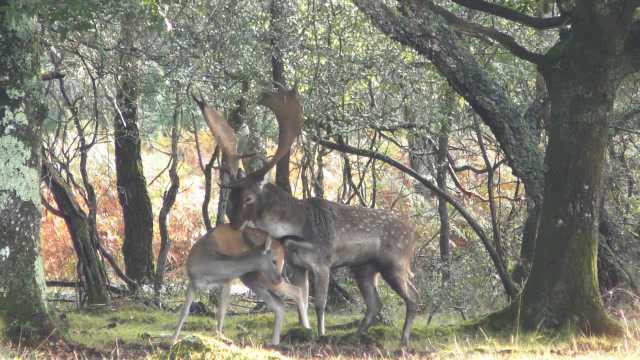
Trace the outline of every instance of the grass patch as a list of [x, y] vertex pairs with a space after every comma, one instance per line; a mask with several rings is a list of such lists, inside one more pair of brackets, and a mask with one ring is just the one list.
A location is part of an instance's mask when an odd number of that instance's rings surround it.
[[6, 311], [2, 310], [0, 310], [0, 342], [6, 341], [6, 337], [5, 339], [7, 327], [6, 318]]
[[[468, 326], [473, 322], [454, 323], [445, 320], [428, 325], [423, 314], [416, 319], [411, 342], [411, 350], [407, 352], [398, 347], [403, 319], [397, 311], [391, 325], [375, 324], [362, 339], [355, 336], [356, 326], [363, 315], [359, 310], [327, 313], [327, 337], [310, 339], [306, 331], [298, 326], [297, 313], [292, 309], [286, 312], [281, 346], [274, 350], [265, 346], [271, 338], [273, 323], [273, 313], [227, 315], [224, 333], [230, 342], [215, 335], [215, 321], [212, 316], [190, 315], [181, 333], [179, 343], [171, 348], [170, 340], [179, 316], [178, 311], [170, 312], [139, 305], [126, 304], [102, 309], [66, 312], [69, 325], [66, 349], [52, 351], [44, 346], [36, 351], [54, 356], [73, 357], [73, 352], [89, 357], [136, 358], [141, 357], [187, 359], [262, 359], [327, 357], [345, 359], [374, 358], [517, 359], [541, 358], [548, 359], [589, 358], [602, 359], [640, 359], [640, 324], [637, 319], [624, 321], [627, 332], [624, 338], [616, 339], [578, 337], [560, 333], [535, 333], [513, 334], [507, 329], [500, 331], [489, 331], [479, 327]], [[0, 349], [2, 354], [24, 354], [24, 351]], [[309, 314], [315, 334], [315, 314], [310, 310]], [[33, 353], [12, 357], [32, 357]]]

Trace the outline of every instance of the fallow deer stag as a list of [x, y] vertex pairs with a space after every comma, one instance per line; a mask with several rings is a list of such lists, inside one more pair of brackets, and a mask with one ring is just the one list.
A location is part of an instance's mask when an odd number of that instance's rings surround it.
[[[217, 266], [219, 256], [234, 258], [241, 262], [249, 260], [239, 257], [255, 248], [263, 246], [271, 251], [278, 273], [282, 274], [285, 256], [284, 250], [280, 242], [271, 238], [266, 232], [257, 229], [247, 228], [236, 230], [227, 224], [222, 224], [203, 236], [192, 248], [189, 259], [194, 251], [205, 252], [212, 251], [211, 266]], [[293, 299], [296, 304], [301, 325], [306, 329], [310, 329], [307, 313], [307, 293], [300, 288], [283, 281], [276, 281], [267, 273], [255, 271], [240, 275], [242, 282], [261, 298], [270, 309], [274, 312], [275, 316], [272, 345], [279, 345], [281, 328], [284, 318], [284, 305], [280, 297]], [[233, 130], [219, 113], [194, 96], [194, 99], [200, 108], [207, 124], [218, 141], [225, 150], [224, 154], [234, 154], [226, 159], [229, 173], [236, 174], [240, 157], [236, 153], [236, 142], [221, 142], [217, 134], [233, 134]], [[217, 311], [217, 331], [222, 334], [223, 325], [230, 294], [230, 283], [233, 277], [221, 282], [222, 288]], [[175, 341], [186, 316], [183, 309], [182, 318], [174, 336]], [[207, 247], [199, 246], [201, 242], [211, 245]], [[187, 303], [191, 301], [187, 293]], [[191, 266], [188, 260], [187, 267]]]
[[[379, 272], [393, 290], [401, 296], [406, 305], [406, 315], [401, 340], [404, 345], [408, 344], [413, 321], [417, 312], [417, 292], [410, 281], [410, 265], [414, 250], [414, 230], [410, 225], [388, 211], [347, 206], [320, 199], [299, 200], [272, 184], [264, 184], [264, 176], [290, 148], [301, 129], [303, 110], [296, 91], [280, 90], [262, 97], [261, 103], [273, 111], [279, 124], [279, 139], [276, 154], [264, 167], [232, 183], [229, 215], [233, 228], [240, 228], [251, 223], [275, 238], [296, 237], [304, 240], [290, 240], [286, 242], [287, 258], [296, 270], [292, 280], [294, 284], [306, 284], [306, 276], [300, 276], [304, 268], [314, 274], [314, 302], [318, 323], [318, 332], [321, 337], [325, 332], [324, 317], [329, 281], [330, 269], [345, 266], [350, 267], [367, 306], [366, 313], [357, 330], [358, 336], [365, 333], [382, 307], [376, 287], [376, 277]], [[233, 132], [217, 132], [220, 141], [233, 145], [236, 141]], [[238, 155], [230, 151], [227, 155], [230, 159]], [[224, 152], [232, 146], [222, 146]]]

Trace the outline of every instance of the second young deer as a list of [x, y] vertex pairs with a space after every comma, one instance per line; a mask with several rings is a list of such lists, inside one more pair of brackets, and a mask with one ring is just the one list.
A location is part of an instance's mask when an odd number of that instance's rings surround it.
[[[181, 329], [187, 317], [196, 291], [222, 286], [223, 291], [217, 313], [218, 331], [221, 331], [228, 302], [230, 284], [232, 280], [240, 277], [275, 313], [275, 318], [272, 342], [276, 346], [280, 340], [280, 331], [284, 316], [283, 301], [268, 291], [291, 296], [300, 304], [299, 311], [304, 314], [306, 320], [306, 304], [303, 300], [301, 290], [286, 283], [281, 276], [284, 257], [284, 253], [280, 244], [274, 241], [261, 231], [249, 229], [242, 231], [234, 230], [228, 225], [219, 225], [210, 232], [201, 237], [192, 247], [187, 260], [187, 272], [189, 280], [185, 303], [176, 329], [172, 339], [172, 344], [176, 342]], [[305, 327], [309, 327], [307, 318]], [[234, 244], [244, 244], [239, 247]]]

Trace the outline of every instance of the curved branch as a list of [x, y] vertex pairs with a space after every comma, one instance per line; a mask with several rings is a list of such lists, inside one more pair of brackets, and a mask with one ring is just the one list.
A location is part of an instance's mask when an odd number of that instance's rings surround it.
[[468, 22], [458, 17], [454, 14], [442, 8], [436, 6], [432, 6], [433, 11], [439, 14], [450, 24], [454, 26], [456, 30], [463, 32], [474, 34], [483, 35], [497, 42], [507, 49], [510, 53], [519, 58], [537, 65], [543, 63], [545, 59], [544, 55], [533, 52], [518, 44], [516, 40], [511, 36], [492, 28]]
[[450, 0], [453, 2], [470, 9], [476, 10], [503, 18], [520, 24], [538, 29], [550, 29], [559, 27], [566, 23], [568, 19], [562, 16], [547, 18], [533, 17], [516, 11], [507, 7], [481, 0]]
[[448, 25], [448, 21], [436, 10], [437, 6], [424, 0], [409, 0], [405, 1], [401, 12], [386, 5], [381, 1], [352, 0], [355, 4], [372, 22], [378, 29], [399, 43], [411, 47], [431, 61], [440, 74], [446, 78], [455, 91], [463, 97], [491, 130], [507, 158], [508, 163], [515, 175], [523, 180], [529, 197], [538, 204], [543, 200], [543, 154], [539, 148], [537, 139], [526, 119], [505, 91], [486, 70], [482, 68], [471, 52], [460, 45], [458, 33]]

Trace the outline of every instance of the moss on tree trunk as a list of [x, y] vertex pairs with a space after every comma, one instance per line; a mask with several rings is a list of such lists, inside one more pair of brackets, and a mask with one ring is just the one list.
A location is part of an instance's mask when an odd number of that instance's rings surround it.
[[40, 253], [40, 228], [41, 212], [39, 192], [41, 126], [45, 110], [41, 100], [41, 85], [39, 77], [39, 36], [33, 8], [26, 5], [9, 9], [5, 1], [0, 1], [0, 8], [6, 9], [0, 12], [0, 67], [5, 77], [0, 86], [0, 163], [2, 167], [0, 174], [0, 260], [3, 271], [3, 286], [7, 289], [5, 305], [7, 309], [10, 338], [21, 341], [36, 340], [50, 335], [54, 328], [51, 311], [47, 304], [43, 265]]
[[550, 328], [563, 328], [578, 329], [589, 334], [621, 335], [622, 327], [606, 314], [599, 292], [597, 266], [599, 212], [603, 190], [603, 176], [608, 138], [608, 121], [612, 111], [617, 86], [623, 77], [620, 72], [622, 58], [617, 37], [625, 34], [588, 30], [594, 23], [574, 23], [575, 33], [557, 44], [548, 54], [549, 62], [541, 66], [551, 101], [551, 117], [547, 129], [549, 139], [545, 159], [545, 188], [540, 227], [531, 272], [521, 296], [510, 308], [495, 315], [491, 320], [499, 322], [506, 319], [516, 317], [525, 329]]

